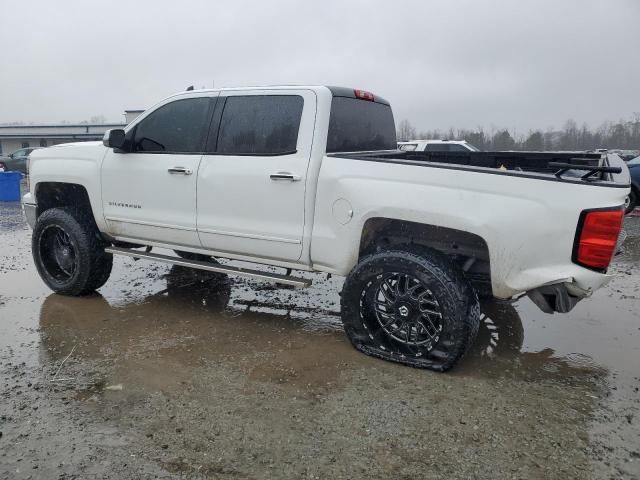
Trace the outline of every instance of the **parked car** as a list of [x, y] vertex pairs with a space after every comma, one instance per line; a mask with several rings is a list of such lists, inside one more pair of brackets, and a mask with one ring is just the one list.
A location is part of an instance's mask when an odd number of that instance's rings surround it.
[[4, 168], [4, 171], [18, 171], [24, 174], [27, 174], [27, 164], [30, 154], [35, 150], [42, 147], [29, 147], [17, 150], [5, 157], [0, 157], [0, 169]]
[[639, 155], [640, 155], [640, 152], [637, 150], [610, 150], [609, 153], [614, 153], [620, 156], [624, 161], [628, 161], [633, 159]]
[[449, 140], [410, 140], [412, 141], [398, 142], [398, 149], [404, 151], [417, 151], [440, 152], [476, 152], [480, 150], [465, 141]]
[[628, 197], [625, 205], [626, 213], [632, 212], [638, 205], [638, 201], [640, 201], [640, 156], [637, 157], [627, 162], [627, 166], [629, 170], [631, 178], [631, 191]]
[[[526, 293], [545, 312], [566, 312], [612, 278], [606, 272], [620, 237], [624, 200], [629, 193], [629, 172], [618, 155], [584, 154], [578, 163], [571, 163], [576, 154], [516, 152], [437, 152], [397, 151], [393, 113], [387, 100], [366, 91], [335, 87], [283, 86], [191, 91], [169, 97], [134, 120], [124, 129], [109, 130], [101, 141], [51, 147], [32, 153], [30, 190], [22, 202], [32, 233], [32, 258], [43, 281], [58, 294], [80, 296], [102, 287], [110, 276], [114, 254], [306, 287], [312, 280], [292, 275], [292, 269], [346, 276], [341, 293], [341, 315], [346, 333], [355, 348], [372, 356], [441, 372], [454, 366], [472, 343], [478, 330], [480, 314], [478, 294], [507, 299]], [[268, 265], [266, 269], [217, 262], [216, 257]], [[173, 250], [177, 256], [151, 252], [152, 246]], [[562, 172], [581, 169], [577, 177]]]

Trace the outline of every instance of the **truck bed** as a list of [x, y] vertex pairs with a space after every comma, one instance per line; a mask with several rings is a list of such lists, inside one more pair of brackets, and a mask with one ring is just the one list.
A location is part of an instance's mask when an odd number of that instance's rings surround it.
[[628, 186], [622, 159], [617, 162], [618, 156], [599, 153], [569, 152], [516, 152], [512, 151], [490, 152], [469, 152], [379, 151], [377, 152], [361, 152], [345, 154], [332, 154], [336, 156], [354, 159], [415, 165], [420, 164], [431, 167], [470, 170], [488, 173], [497, 173], [573, 182], [608, 183], [612, 186]]

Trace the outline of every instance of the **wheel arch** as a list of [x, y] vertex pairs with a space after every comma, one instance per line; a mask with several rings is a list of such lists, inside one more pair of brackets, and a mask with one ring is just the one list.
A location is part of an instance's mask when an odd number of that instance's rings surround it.
[[383, 217], [374, 217], [368, 219], [363, 226], [360, 238], [358, 259], [380, 250], [396, 248], [408, 245], [418, 245], [432, 249], [452, 258], [460, 267], [479, 294], [484, 295], [492, 295], [491, 282], [490, 256], [487, 242], [480, 236], [470, 232], [429, 224]]
[[90, 198], [87, 190], [85, 186], [77, 183], [55, 182], [40, 182], [34, 186], [36, 205], [36, 219], [44, 212], [52, 208], [69, 207], [73, 207], [90, 214], [95, 224], [95, 217]]

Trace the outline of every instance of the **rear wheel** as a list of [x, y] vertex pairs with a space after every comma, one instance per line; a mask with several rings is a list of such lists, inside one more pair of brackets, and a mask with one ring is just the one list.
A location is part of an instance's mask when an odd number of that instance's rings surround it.
[[66, 207], [50, 209], [41, 214], [36, 223], [32, 237], [32, 253], [36, 267], [43, 281], [56, 293], [75, 296], [88, 294], [103, 286], [109, 278], [112, 267], [112, 255], [103, 252], [107, 243], [102, 240], [92, 218], [79, 210]]
[[445, 371], [454, 366], [465, 353], [475, 338], [478, 330], [480, 310], [477, 295], [458, 267], [441, 254], [426, 248], [409, 247], [405, 250], [384, 251], [364, 258], [347, 277], [342, 294], [342, 318], [346, 332], [355, 348], [370, 355], [416, 367]]

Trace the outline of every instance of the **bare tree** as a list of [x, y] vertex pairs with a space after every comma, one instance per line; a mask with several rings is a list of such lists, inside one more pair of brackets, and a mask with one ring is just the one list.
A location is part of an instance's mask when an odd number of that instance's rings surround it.
[[492, 149], [497, 151], [504, 150], [511, 150], [515, 149], [516, 145], [515, 141], [507, 129], [505, 129], [496, 132], [492, 139]]
[[416, 130], [407, 119], [400, 121], [397, 132], [397, 137], [398, 141], [406, 141], [416, 139]]
[[538, 130], [536, 131], [530, 131], [528, 136], [524, 142], [523, 142], [522, 146], [524, 150], [533, 151], [537, 151], [544, 150], [544, 140], [543, 133]]
[[532, 151], [557, 150], [590, 150], [598, 148], [620, 149], [640, 152], [640, 112], [636, 112], [627, 120], [621, 120], [617, 122], [606, 122], [594, 129], [583, 123], [580, 128], [572, 118], [566, 121], [562, 130], [555, 130], [550, 127], [543, 131], [539, 129], [530, 130], [527, 135], [514, 137], [509, 130], [492, 127], [487, 133], [481, 126], [473, 130], [451, 128], [441, 130], [437, 129], [422, 131], [418, 133], [407, 119], [400, 122], [397, 134], [399, 140], [404, 141], [414, 139], [436, 139], [465, 140], [481, 150], [528, 150]]
[[105, 124], [106, 122], [106, 118], [104, 115], [100, 114], [101, 115], [96, 115], [91, 117], [89, 121], [92, 124]]

